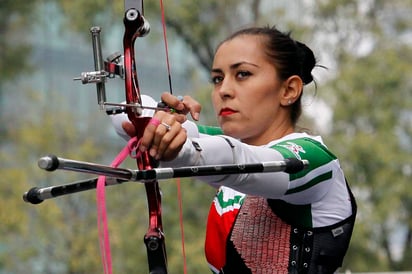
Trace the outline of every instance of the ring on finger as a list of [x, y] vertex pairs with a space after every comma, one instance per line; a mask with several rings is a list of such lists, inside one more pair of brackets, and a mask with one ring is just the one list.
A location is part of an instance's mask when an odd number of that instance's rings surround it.
[[170, 131], [171, 127], [171, 126], [164, 122], [161, 122], [161, 126], [162, 124], [166, 129], [166, 131]]

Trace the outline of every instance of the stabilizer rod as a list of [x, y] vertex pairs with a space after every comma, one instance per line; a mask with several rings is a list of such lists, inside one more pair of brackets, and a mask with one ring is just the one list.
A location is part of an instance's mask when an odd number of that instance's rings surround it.
[[[39, 159], [38, 164], [40, 168], [49, 171], [54, 171], [58, 169], [74, 171], [99, 175], [109, 177], [106, 181], [106, 186], [109, 185], [119, 184], [128, 181], [137, 181], [146, 182], [156, 180], [176, 178], [221, 175], [231, 174], [250, 173], [282, 172], [291, 173], [296, 173], [304, 169], [309, 166], [308, 160], [299, 160], [294, 158], [290, 158], [283, 160], [258, 163], [244, 164], [213, 165], [201, 166], [195, 166], [172, 168], [156, 168], [149, 170], [137, 170], [118, 168], [92, 163], [60, 158], [54, 155], [49, 155]], [[65, 185], [42, 188], [35, 187], [31, 189], [23, 195], [24, 201], [34, 204], [41, 203], [43, 200], [96, 188], [97, 178], [94, 178]]]

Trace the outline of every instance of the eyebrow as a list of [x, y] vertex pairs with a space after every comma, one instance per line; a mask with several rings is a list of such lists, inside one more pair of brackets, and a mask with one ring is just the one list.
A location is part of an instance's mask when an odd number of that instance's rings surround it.
[[[237, 69], [240, 66], [246, 64], [246, 65], [250, 65], [255, 67], [259, 67], [259, 66], [253, 63], [248, 62], [244, 61], [240, 62], [230, 65], [230, 69], [233, 70]], [[222, 71], [222, 69], [216, 68], [212, 68], [211, 72], [217, 73], [221, 73]]]

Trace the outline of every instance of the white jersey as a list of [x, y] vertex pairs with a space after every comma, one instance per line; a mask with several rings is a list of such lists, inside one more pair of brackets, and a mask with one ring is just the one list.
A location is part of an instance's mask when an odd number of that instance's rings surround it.
[[[296, 220], [306, 227], [321, 227], [334, 224], [348, 217], [352, 214], [351, 200], [347, 188], [345, 179], [338, 160], [327, 148], [320, 137], [311, 136], [305, 133], [292, 133], [278, 140], [274, 140], [263, 146], [254, 146], [245, 144], [233, 138], [225, 136], [217, 136], [191, 134], [196, 137], [188, 138], [183, 148], [175, 160], [161, 163], [162, 166], [170, 166], [175, 167], [182, 166], [205, 165], [236, 164], [256, 163], [281, 160], [291, 157], [308, 160], [310, 164], [308, 168], [295, 174], [288, 174], [284, 172], [268, 173], [256, 173], [198, 177], [199, 179], [217, 187], [223, 187], [219, 190], [224, 192], [225, 200], [247, 194], [259, 196], [269, 199], [281, 200], [287, 203]], [[294, 211], [294, 206], [299, 207], [299, 210]], [[231, 191], [225, 191], [226, 186]], [[307, 210], [300, 210], [305, 206]], [[243, 199], [234, 199], [239, 202]]]
[[[303, 210], [297, 210], [293, 215], [299, 220], [304, 219], [306, 224], [312, 227], [320, 227], [333, 224], [350, 216], [352, 212], [349, 194], [346, 188], [345, 179], [338, 160], [325, 146], [320, 137], [316, 137], [303, 133], [294, 133], [273, 141], [263, 146], [253, 146], [245, 144], [233, 138], [221, 135], [221, 130], [218, 128], [198, 126], [192, 122], [188, 121], [183, 124], [187, 131], [189, 136], [183, 148], [175, 160], [168, 162], [161, 162], [161, 166], [181, 167], [182, 166], [256, 163], [281, 160], [292, 157], [309, 160], [309, 168], [296, 174], [288, 174], [283, 172], [271, 173], [255, 173], [220, 176], [200, 177], [200, 179], [216, 187], [222, 187], [221, 191], [225, 192], [225, 186], [231, 189], [225, 196], [250, 194], [270, 199], [279, 199], [289, 204], [292, 211], [292, 205], [308, 207], [306, 216], [299, 216], [295, 213]], [[111, 115], [113, 124], [118, 134], [127, 140], [129, 137], [124, 133], [120, 122], [128, 120], [125, 114]], [[143, 105], [155, 106], [156, 102], [150, 96], [142, 96]], [[153, 111], [145, 113], [145, 116], [153, 116]]]
[[[273, 140], [264, 146], [250, 146], [230, 137], [224, 136], [219, 128], [198, 126], [188, 121], [183, 124], [187, 131], [189, 137], [175, 160], [159, 163], [164, 167], [170, 167], [257, 163], [282, 160], [290, 157], [309, 161], [309, 167], [293, 175], [284, 172], [239, 174], [215, 176], [203, 176], [199, 179], [219, 188], [209, 211], [205, 244], [205, 254], [211, 270], [215, 273], [242, 273], [246, 270], [261, 269], [275, 269], [285, 273], [291, 268], [308, 266], [315, 272], [321, 261], [325, 263], [321, 253], [323, 249], [328, 250], [325, 254], [334, 260], [328, 260], [334, 268], [340, 266], [351, 236], [357, 206], [351, 196], [338, 160], [326, 147], [321, 138], [302, 133], [294, 133], [277, 140]], [[300, 242], [295, 235], [301, 228], [309, 234], [315, 231], [317, 241], [315, 249], [313, 243]], [[127, 139], [127, 135], [122, 133], [121, 121], [128, 118], [120, 116], [113, 120], [117, 133]], [[299, 255], [313, 250], [313, 258]]]

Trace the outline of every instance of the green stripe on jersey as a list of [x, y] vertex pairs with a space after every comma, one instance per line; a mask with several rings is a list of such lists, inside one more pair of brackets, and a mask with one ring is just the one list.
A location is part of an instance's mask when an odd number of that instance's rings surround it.
[[305, 184], [298, 187], [287, 190], [285, 194], [291, 194], [301, 192], [319, 183], [332, 178], [332, 171], [329, 171], [314, 178]]
[[223, 133], [222, 129], [219, 127], [210, 126], [202, 125], [197, 125], [197, 127], [199, 131], [199, 133], [211, 135], [222, 135]]
[[323, 144], [311, 138], [304, 137], [290, 140], [286, 140], [276, 144], [271, 147], [279, 152], [286, 158], [291, 158], [304, 159], [309, 161], [309, 167], [305, 169], [300, 172], [290, 175], [291, 180], [305, 176], [308, 173], [315, 169], [332, 161], [336, 160], [336, 156], [329, 151]]
[[233, 206], [233, 205], [237, 204], [241, 205], [243, 203], [243, 199], [246, 197], [243, 195], [237, 195], [232, 198], [234, 199], [229, 199], [226, 201], [224, 201], [223, 196], [223, 191], [219, 191], [216, 196], [220, 206], [223, 209], [229, 206]]

